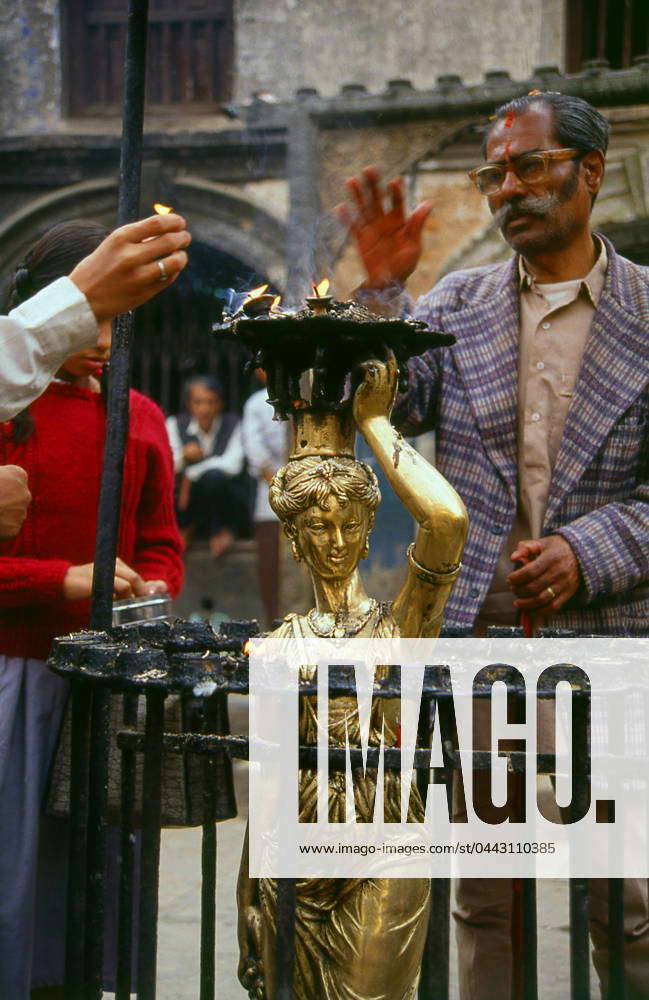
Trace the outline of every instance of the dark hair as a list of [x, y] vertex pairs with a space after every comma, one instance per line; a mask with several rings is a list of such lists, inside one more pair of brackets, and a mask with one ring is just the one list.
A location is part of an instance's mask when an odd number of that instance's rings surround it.
[[610, 125], [601, 113], [589, 103], [581, 98], [554, 92], [537, 92], [525, 96], [517, 97], [496, 109], [495, 113], [486, 130], [482, 150], [484, 156], [489, 137], [496, 123], [511, 114], [518, 115], [526, 113], [535, 104], [544, 104], [552, 109], [554, 124], [561, 147], [573, 148], [582, 153], [599, 150], [606, 155], [610, 131]]
[[55, 225], [42, 236], [27, 253], [24, 259], [17, 267], [9, 292], [9, 309], [15, 307], [55, 280], [70, 273], [80, 261], [94, 251], [108, 234], [106, 227], [92, 220], [70, 220]]
[[203, 385], [210, 391], [216, 394], [223, 400], [224, 396], [222, 385], [215, 376], [208, 374], [198, 374], [186, 380], [183, 387], [183, 399], [188, 405], [190, 393], [192, 388], [199, 385]]
[[[108, 234], [108, 230], [101, 224], [88, 220], [72, 220], [57, 224], [46, 232], [27, 253], [16, 269], [8, 294], [8, 310], [14, 308], [57, 279], [70, 273], [80, 261], [94, 251]], [[17, 415], [12, 422], [13, 440], [20, 442], [28, 438], [34, 427], [28, 408]]]

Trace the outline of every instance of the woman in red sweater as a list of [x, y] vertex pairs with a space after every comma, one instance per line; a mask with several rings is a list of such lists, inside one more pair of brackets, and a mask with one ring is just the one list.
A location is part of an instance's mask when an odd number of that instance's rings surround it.
[[[99, 346], [68, 358], [44, 394], [13, 421], [0, 425], [0, 464], [16, 464], [26, 469], [33, 500], [19, 536], [0, 545], [0, 998], [15, 1000], [61, 995], [49, 988], [63, 983], [63, 937], [60, 925], [65, 888], [60, 861], [62, 845], [52, 843], [62, 832], [50, 825], [45, 836], [39, 811], [67, 697], [67, 684], [44, 666], [53, 637], [87, 626], [106, 414], [99, 378], [110, 349], [110, 326], [106, 324]], [[175, 597], [183, 581], [182, 544], [174, 519], [172, 462], [162, 413], [153, 402], [133, 390], [130, 397], [130, 425], [126, 453], [114, 596], [119, 598], [168, 591]], [[53, 227], [34, 247], [17, 270], [12, 290], [11, 308], [70, 270], [103, 240], [105, 229], [93, 223], [77, 221]]]

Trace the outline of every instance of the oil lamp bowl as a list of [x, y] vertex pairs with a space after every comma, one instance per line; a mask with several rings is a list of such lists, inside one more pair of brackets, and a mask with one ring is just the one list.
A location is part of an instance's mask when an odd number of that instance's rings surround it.
[[245, 315], [250, 318], [267, 315], [270, 311], [272, 305], [276, 297], [273, 293], [266, 293], [254, 297], [243, 303], [242, 309]]
[[[350, 408], [353, 392], [361, 377], [357, 369], [363, 362], [374, 359], [385, 360], [390, 350], [395, 354], [400, 373], [399, 388], [405, 390], [408, 379], [407, 360], [430, 349], [455, 343], [454, 336], [430, 330], [426, 323], [409, 318], [387, 318], [376, 315], [360, 303], [332, 300], [326, 312], [315, 311], [310, 305], [295, 312], [269, 312], [253, 316], [241, 314], [213, 325], [212, 330], [217, 339], [236, 342], [252, 355], [247, 369], [262, 368], [267, 372], [269, 401], [281, 419], [288, 419], [298, 407], [318, 411], [336, 412]], [[310, 399], [303, 399], [300, 381], [304, 372], [312, 372]], [[319, 302], [324, 303], [328, 297], [322, 296]]]
[[332, 296], [326, 295], [316, 295], [312, 296], [308, 296], [305, 300], [310, 310], [317, 315], [321, 315], [328, 312], [334, 300]]

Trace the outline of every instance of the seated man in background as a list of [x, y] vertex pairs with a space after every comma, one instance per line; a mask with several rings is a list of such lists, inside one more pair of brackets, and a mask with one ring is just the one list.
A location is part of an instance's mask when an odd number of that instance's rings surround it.
[[235, 413], [225, 412], [223, 396], [217, 380], [209, 375], [199, 375], [190, 379], [185, 386], [184, 398], [187, 412], [167, 419], [167, 430], [174, 458], [175, 471], [180, 480], [177, 503], [178, 520], [186, 545], [197, 534], [208, 538], [211, 553], [216, 559], [231, 547], [237, 535], [245, 532], [250, 516], [248, 483], [244, 471], [244, 454], [239, 420]]

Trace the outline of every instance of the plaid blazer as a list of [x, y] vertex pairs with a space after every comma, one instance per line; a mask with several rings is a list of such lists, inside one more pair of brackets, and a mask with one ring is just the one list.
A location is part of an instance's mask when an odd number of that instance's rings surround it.
[[[620, 257], [606, 240], [609, 262], [605, 287], [595, 313], [553, 473], [542, 532], [561, 534], [569, 541], [579, 562], [584, 584], [563, 610], [545, 621], [550, 626], [581, 629], [601, 634], [649, 635], [649, 270]], [[517, 501], [517, 398], [519, 318], [518, 261], [516, 256], [510, 262], [451, 273], [419, 300], [414, 314], [434, 328], [456, 335], [456, 344], [410, 360], [410, 385], [395, 407], [394, 423], [406, 433], [437, 430], [437, 466], [461, 495], [469, 511], [470, 527], [461, 573], [447, 605], [446, 624], [472, 625], [488, 590], [503, 545], [513, 525]]]

